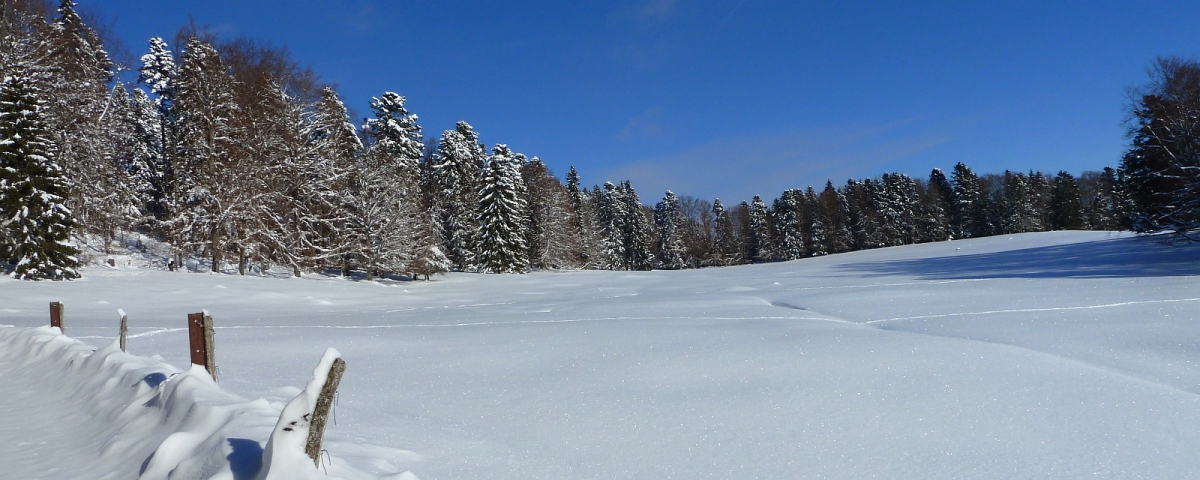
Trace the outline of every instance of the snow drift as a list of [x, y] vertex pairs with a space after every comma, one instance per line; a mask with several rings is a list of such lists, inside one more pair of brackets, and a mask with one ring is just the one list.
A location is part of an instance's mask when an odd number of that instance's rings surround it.
[[[25, 420], [16, 424], [44, 430], [36, 437], [47, 438], [45, 429], [54, 429], [51, 442], [19, 445], [5, 456], [18, 462], [36, 462], [41, 478], [136, 478], [144, 480], [187, 479], [237, 480], [256, 478], [264, 480], [316, 478], [319, 472], [303, 451], [303, 443], [291, 453], [292, 442], [285, 442], [263, 469], [263, 450], [256, 440], [226, 437], [226, 432], [237, 430], [237, 424], [271, 419], [279, 415], [266, 400], [248, 401], [222, 390], [200, 365], [182, 371], [156, 359], [125, 354], [115, 342], [98, 350], [51, 327], [22, 328], [0, 327], [0, 380], [19, 396], [0, 401], [0, 410]], [[331, 350], [318, 366], [315, 379], [284, 413], [307, 409], [311, 414], [314, 387], [318, 392], [336, 351]], [[8, 427], [4, 436], [21, 436], [20, 428]], [[45, 456], [62, 457], [59, 461], [48, 462]]]

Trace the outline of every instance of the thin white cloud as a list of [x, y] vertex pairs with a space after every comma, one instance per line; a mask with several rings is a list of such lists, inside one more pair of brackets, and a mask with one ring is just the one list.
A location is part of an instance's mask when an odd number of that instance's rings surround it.
[[645, 139], [658, 138], [663, 136], [668, 132], [661, 120], [662, 108], [655, 106], [632, 118], [627, 123], [617, 135], [617, 140], [627, 141]]
[[677, 5], [677, 0], [649, 0], [639, 5], [633, 9], [633, 16], [640, 21], [645, 22], [656, 22], [668, 19], [675, 13]]

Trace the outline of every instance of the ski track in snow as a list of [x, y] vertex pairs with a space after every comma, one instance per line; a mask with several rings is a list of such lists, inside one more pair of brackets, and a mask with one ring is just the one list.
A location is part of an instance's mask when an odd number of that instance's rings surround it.
[[1171, 299], [1121, 302], [1095, 305], [1076, 306], [1010, 309], [992, 310], [972, 312], [961, 312], [942, 314], [911, 316], [872, 320], [860, 323], [867, 324], [875, 324], [889, 322], [911, 320], [954, 317], [988, 315], [995, 314], [1064, 311], [1099, 309], [1136, 305], [1162, 304], [1200, 301], [1200, 298], [1186, 298], [1182, 299]]

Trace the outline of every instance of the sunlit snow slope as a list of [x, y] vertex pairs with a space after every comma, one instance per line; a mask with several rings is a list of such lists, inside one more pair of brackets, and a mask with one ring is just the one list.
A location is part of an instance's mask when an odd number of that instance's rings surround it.
[[[26, 327], [46, 324], [49, 301], [66, 303], [66, 334], [100, 347], [115, 338], [119, 307], [129, 313], [130, 353], [187, 365], [185, 314], [207, 308], [216, 321], [220, 387], [232, 397], [268, 400], [251, 408], [275, 413], [304, 386], [326, 346], [338, 348], [348, 364], [336, 416], [326, 435], [334, 474], [370, 478], [410, 471], [423, 480], [494, 478], [1133, 478], [1190, 478], [1200, 468], [1200, 246], [1167, 246], [1155, 239], [1090, 231], [994, 237], [860, 252], [784, 263], [686, 271], [622, 272], [545, 272], [516, 276], [457, 274], [427, 282], [367, 282], [317, 276], [293, 279], [164, 272], [132, 266], [89, 268], [83, 280], [55, 283], [0, 280], [0, 323]], [[43, 415], [0, 415], [0, 457], [18, 451], [23, 460], [0, 470], [0, 478], [71, 478], [40, 474], [50, 468], [117, 469], [136, 473], [144, 454], [96, 450], [104, 441], [86, 438], [54, 446], [62, 437], [100, 435], [77, 413], [48, 410], [63, 402], [49, 402]], [[43, 404], [51, 379], [0, 377], [0, 407], [17, 411]], [[242, 439], [242, 455], [264, 445], [274, 423], [265, 412], [213, 435]]]

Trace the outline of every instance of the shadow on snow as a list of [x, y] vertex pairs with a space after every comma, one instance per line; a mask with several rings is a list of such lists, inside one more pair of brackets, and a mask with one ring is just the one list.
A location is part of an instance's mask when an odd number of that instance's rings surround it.
[[1200, 276], [1200, 245], [1170, 246], [1168, 237], [1133, 237], [978, 254], [961, 254], [927, 258], [842, 264], [838, 268], [859, 275], [910, 275], [929, 280], [1007, 278], [1111, 278], [1189, 276]]

